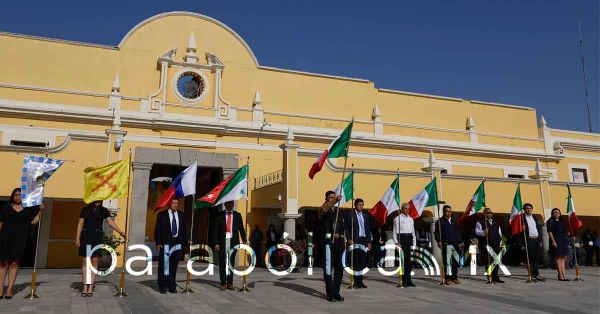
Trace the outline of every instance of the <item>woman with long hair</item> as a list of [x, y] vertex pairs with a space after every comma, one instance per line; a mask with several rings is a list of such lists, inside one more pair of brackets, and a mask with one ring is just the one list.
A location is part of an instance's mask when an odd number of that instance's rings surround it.
[[[0, 299], [12, 299], [14, 293], [13, 289], [19, 266], [26, 244], [28, 235], [29, 227], [38, 223], [43, 205], [30, 207], [22, 207], [21, 188], [15, 188], [11, 193], [6, 207], [0, 211]], [[7, 291], [3, 290], [7, 272], [9, 277]]]
[[107, 208], [102, 206], [102, 201], [94, 201], [83, 208], [80, 214], [77, 229], [75, 246], [79, 248], [79, 256], [82, 257], [82, 282], [83, 280], [81, 295], [83, 297], [93, 297], [95, 274], [92, 270], [87, 279], [87, 258], [89, 257], [94, 268], [98, 270], [98, 263], [101, 250], [96, 250], [88, 254], [96, 245], [103, 244], [104, 239], [103, 226], [103, 222], [106, 221], [109, 227], [125, 238], [125, 235], [114, 222]]
[[561, 281], [570, 281], [565, 278], [565, 264], [566, 256], [568, 256], [568, 244], [569, 240], [568, 235], [568, 228], [566, 223], [561, 218], [561, 212], [557, 207], [551, 210], [551, 217], [546, 223], [551, 245], [552, 245], [553, 254], [555, 261], [558, 274], [558, 280]]

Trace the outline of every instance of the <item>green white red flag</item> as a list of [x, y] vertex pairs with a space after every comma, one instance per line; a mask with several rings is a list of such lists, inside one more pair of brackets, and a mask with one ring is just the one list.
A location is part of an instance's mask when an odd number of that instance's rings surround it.
[[332, 158], [347, 157], [348, 148], [350, 141], [353, 124], [351, 121], [350, 123], [344, 130], [324, 151], [315, 161], [311, 167], [309, 174], [310, 179], [313, 179], [316, 174], [321, 170], [327, 159]]
[[428, 185], [421, 191], [414, 196], [409, 202], [409, 216], [415, 219], [419, 218], [422, 214], [425, 207], [433, 206], [438, 204], [438, 198], [437, 191], [436, 178], [434, 177]]
[[509, 220], [509, 224], [511, 225], [511, 231], [513, 235], [519, 234], [519, 233], [523, 232], [523, 227], [522, 214], [521, 216], [523, 205], [520, 190], [520, 184], [519, 184], [516, 191], [513, 202], [511, 213]]
[[382, 225], [386, 223], [387, 216], [400, 208], [399, 183], [399, 177], [396, 178], [391, 185], [386, 191], [379, 202], [370, 210], [370, 214]]
[[459, 219], [459, 223], [465, 218], [474, 214], [478, 212], [485, 207], [485, 194], [484, 181], [482, 181], [478, 187], [476, 191], [472, 197], [463, 215]]
[[211, 207], [217, 206], [228, 201], [235, 201], [243, 198], [247, 198], [247, 188], [248, 180], [247, 176], [248, 172], [248, 165], [244, 165], [234, 173], [216, 186], [214, 189], [202, 197], [196, 200], [196, 208]]
[[577, 217], [569, 185], [567, 185], [568, 189], [567, 210], [568, 219], [570, 231], [572, 236], [576, 235], [575, 234], [575, 231], [583, 226], [583, 224], [581, 220]]
[[337, 186], [334, 191], [336, 195], [340, 195], [341, 196], [341, 200], [339, 202], [339, 206], [340, 206], [353, 199], [353, 177], [354, 173], [353, 171], [348, 174], [348, 176], [343, 180], [342, 184]]

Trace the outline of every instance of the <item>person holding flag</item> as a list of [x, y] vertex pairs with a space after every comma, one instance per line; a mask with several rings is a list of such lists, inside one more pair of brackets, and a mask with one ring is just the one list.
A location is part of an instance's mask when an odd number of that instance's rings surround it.
[[157, 249], [159, 253], [158, 274], [157, 280], [160, 294], [166, 294], [167, 289], [171, 293], [176, 293], [176, 277], [177, 267], [181, 258], [184, 246], [191, 244], [190, 237], [191, 235], [187, 232], [185, 220], [185, 214], [179, 210], [179, 198], [196, 194], [196, 183], [197, 163], [196, 161], [175, 178], [155, 206], [155, 211], [162, 207], [168, 205], [168, 210], [160, 212], [157, 216], [154, 232], [154, 238]]
[[[14, 293], [13, 289], [19, 267], [20, 261], [23, 255], [27, 240], [30, 226], [38, 223], [43, 208], [43, 204], [31, 207], [25, 207], [22, 202], [21, 188], [15, 188], [12, 192], [5, 207], [0, 212], [0, 299], [12, 299]], [[7, 273], [9, 278], [7, 290], [4, 289]]]
[[452, 214], [452, 207], [449, 205], [443, 205], [443, 216], [437, 221], [434, 234], [438, 245], [442, 250], [443, 265], [446, 267], [446, 282], [456, 284], [462, 284], [458, 278], [458, 262], [457, 258], [458, 254], [463, 248], [463, 239], [458, 227], [458, 223]]
[[553, 208], [551, 212], [551, 217], [546, 221], [547, 230], [552, 248], [556, 266], [559, 281], [569, 281], [565, 276], [565, 264], [566, 256], [568, 256], [568, 246], [569, 242], [568, 233], [568, 227], [561, 217], [561, 211], [557, 208]]
[[[517, 233], [524, 233], [524, 235], [527, 247], [527, 253], [531, 269], [532, 280], [542, 282], [546, 280], [539, 275], [539, 253], [542, 246], [541, 237], [542, 233], [541, 230], [541, 226], [537, 220], [533, 215], [533, 205], [529, 203], [525, 203], [522, 208], [524, 212], [520, 216], [519, 222], [522, 222], [521, 229]], [[514, 235], [515, 227], [512, 227]]]
[[236, 289], [233, 285], [233, 274], [229, 268], [229, 264], [231, 260], [235, 260], [236, 252], [231, 249], [240, 243], [240, 238], [243, 243], [248, 244], [244, 223], [240, 213], [234, 210], [235, 201], [248, 197], [248, 177], [249, 165], [246, 164], [224, 180], [208, 193], [196, 201], [196, 208], [216, 207], [223, 203], [226, 209], [218, 213], [215, 219], [215, 225], [213, 231], [213, 238], [216, 242], [214, 248], [218, 255], [219, 265], [220, 291], [231, 290], [235, 291]]
[[334, 229], [335, 216], [338, 209], [336, 204], [338, 204], [342, 197], [340, 195], [336, 196], [335, 192], [328, 190], [325, 194], [325, 201], [321, 207], [319, 221], [320, 233], [324, 236], [323, 247], [324, 267], [323, 272], [326, 289], [326, 294], [328, 302], [344, 301], [340, 294], [340, 288], [343, 276], [342, 255], [345, 249], [345, 225], [343, 217], [338, 219]]
[[[484, 218], [476, 223], [475, 228], [475, 233], [478, 237], [478, 242], [480, 246], [480, 251], [481, 255], [486, 257], [486, 263], [488, 266], [486, 272], [488, 276], [488, 283], [495, 282], [500, 283], [504, 283], [499, 276], [498, 267], [491, 268], [493, 263], [490, 258], [489, 249], [493, 250], [495, 253], [499, 253], [501, 250], [502, 233], [500, 225], [493, 219], [493, 213], [491, 209], [486, 207], [484, 210]], [[488, 253], [486, 255], [482, 252]]]

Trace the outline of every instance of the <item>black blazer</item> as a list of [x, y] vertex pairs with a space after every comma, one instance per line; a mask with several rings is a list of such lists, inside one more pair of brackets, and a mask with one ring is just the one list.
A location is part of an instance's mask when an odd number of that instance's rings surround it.
[[[458, 244], [463, 243], [463, 239], [459, 229], [457, 220], [452, 216], [450, 224], [445, 217], [439, 218], [435, 225], [435, 230], [434, 234], [436, 242], [441, 242], [444, 244]], [[441, 231], [442, 235], [440, 239], [440, 223], [442, 229]]]
[[[347, 214], [346, 219], [345, 229], [347, 239], [352, 239], [353, 243], [357, 241], [359, 233], [359, 225], [357, 211], [353, 209]], [[371, 231], [371, 223], [370, 216], [365, 210], [362, 213], [364, 223], [365, 235], [367, 239], [367, 242], [371, 242], [373, 238]]]
[[154, 231], [154, 237], [156, 246], [163, 245], [167, 244], [173, 246], [177, 244], [181, 244], [182, 248], [188, 244], [189, 238], [185, 221], [184, 213], [180, 211], [177, 211], [179, 222], [178, 234], [176, 238], [173, 238], [171, 234], [171, 223], [169, 217], [168, 210], [165, 210], [158, 213]]
[[[226, 218], [225, 211], [222, 211], [217, 214], [215, 221], [214, 231], [214, 235], [215, 243], [221, 247], [225, 247], [226, 231]], [[239, 244], [239, 236], [241, 236], [243, 242], [246, 242], [246, 234], [243, 223], [240, 213], [233, 211], [232, 232], [232, 238], [230, 243], [231, 247]]]
[[[541, 242], [542, 238], [542, 230], [541, 226], [538, 221], [538, 219], [534, 216], [536, 215], [532, 215], [532, 218], [533, 216], [538, 234], [537, 242]], [[528, 224], [526, 220], [526, 214], [522, 213], [521, 216], [522, 222], [524, 226], [523, 228], [525, 233], [525, 237], [528, 238], [529, 238], [529, 229]], [[523, 237], [522, 233], [521, 232], [521, 237]]]

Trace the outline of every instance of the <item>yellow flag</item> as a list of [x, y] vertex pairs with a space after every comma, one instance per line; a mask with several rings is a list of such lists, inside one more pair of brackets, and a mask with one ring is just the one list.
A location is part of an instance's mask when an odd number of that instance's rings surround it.
[[127, 192], [129, 181], [129, 172], [130, 158], [127, 158], [120, 161], [100, 167], [89, 167], [84, 170], [84, 194], [83, 198], [85, 203], [90, 203], [96, 200], [105, 200], [122, 198], [127, 197]]

